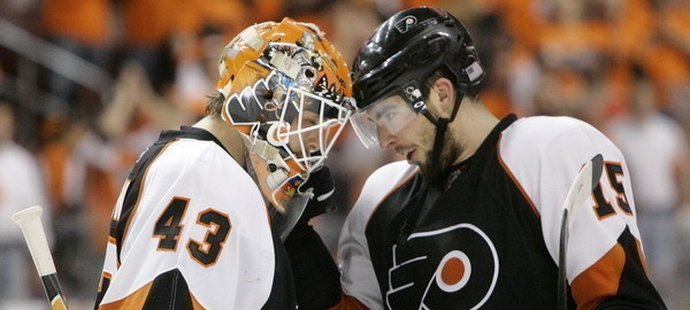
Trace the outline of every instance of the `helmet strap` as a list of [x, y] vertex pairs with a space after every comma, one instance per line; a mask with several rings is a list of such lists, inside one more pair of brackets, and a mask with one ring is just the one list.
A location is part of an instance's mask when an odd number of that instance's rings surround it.
[[[441, 161], [440, 159], [443, 147], [443, 144], [449, 123], [453, 122], [457, 114], [463, 98], [464, 94], [457, 92], [459, 97], [455, 102], [450, 118], [440, 118], [436, 119], [429, 113], [428, 109], [423, 112], [423, 115], [428, 119], [436, 126], [436, 130], [433, 149], [432, 152], [432, 165], [441, 165]], [[441, 177], [445, 180], [445, 172]], [[439, 168], [437, 171], [441, 171]], [[443, 167], [436, 167], [441, 168]]]

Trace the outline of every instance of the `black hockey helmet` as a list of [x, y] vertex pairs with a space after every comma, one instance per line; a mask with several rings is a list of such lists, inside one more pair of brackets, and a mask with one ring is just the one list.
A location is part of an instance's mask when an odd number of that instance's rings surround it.
[[[455, 86], [461, 95], [470, 91], [479, 84], [485, 75], [470, 35], [465, 26], [445, 10], [427, 7], [416, 7], [396, 13], [377, 28], [369, 40], [361, 47], [353, 65], [353, 94], [358, 110], [365, 110], [374, 103], [393, 95], [400, 95], [415, 112], [420, 113], [426, 110], [425, 98], [428, 90], [423, 89], [425, 81], [439, 69], [445, 68], [454, 78]], [[352, 124], [367, 147], [377, 141], [374, 124], [363, 124], [355, 118]]]

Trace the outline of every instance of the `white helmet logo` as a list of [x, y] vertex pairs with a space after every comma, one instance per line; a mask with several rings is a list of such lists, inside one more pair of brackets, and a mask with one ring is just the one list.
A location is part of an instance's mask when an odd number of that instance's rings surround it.
[[394, 25], [397, 30], [401, 33], [405, 33], [409, 30], [411, 26], [417, 23], [417, 20], [415, 16], [407, 16], [399, 21]]
[[421, 92], [421, 91], [413, 86], [408, 86], [405, 88], [405, 92], [408, 97], [409, 98], [413, 100], [422, 97]]

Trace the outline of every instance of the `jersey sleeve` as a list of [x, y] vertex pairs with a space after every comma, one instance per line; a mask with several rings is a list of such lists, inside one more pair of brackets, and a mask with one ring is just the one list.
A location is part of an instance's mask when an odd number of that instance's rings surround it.
[[112, 276], [118, 269], [117, 243], [115, 237], [115, 230], [119, 217], [125, 195], [130, 184], [130, 180], [126, 180], [119, 195], [112, 212], [108, 233], [106, 248], [101, 277], [97, 290], [97, 295], [95, 303], [96, 308], [100, 305], [103, 298], [109, 287]]
[[341, 270], [341, 285], [345, 294], [354, 298], [369, 309], [383, 309], [383, 302], [375, 271], [370, 257], [369, 248], [366, 236], [366, 230], [369, 220], [381, 201], [402, 181], [413, 172], [414, 168], [404, 161], [400, 161], [384, 166], [373, 173], [366, 181], [359, 197], [346, 218], [339, 238], [337, 254], [338, 265]]
[[[148, 164], [142, 175], [122, 190], [126, 197], [119, 201], [115, 211], [122, 214], [123, 208], [132, 208], [128, 218], [116, 218], [117, 222], [126, 221], [125, 230], [120, 234], [121, 241], [109, 246], [104, 270], [111, 278], [100, 305], [103, 309], [123, 307], [140, 308], [147, 303], [177, 296], [188, 296], [192, 305], [207, 308], [259, 309], [265, 304], [271, 292], [275, 268], [274, 247], [267, 212], [260, 193], [248, 175], [221, 149], [209, 142], [180, 140], [172, 143]], [[128, 197], [136, 197], [134, 205], [127, 205]]]
[[567, 278], [573, 298], [578, 307], [593, 308], [605, 302], [615, 304], [619, 301], [624, 305], [629, 302], [653, 303], [658, 295], [647, 278], [639, 231], [636, 224], [634, 203], [627, 165], [621, 153], [614, 144], [595, 128], [583, 122], [571, 118], [561, 117], [557, 118], [538, 117], [521, 120], [504, 132], [500, 144], [501, 159], [540, 217], [545, 244], [554, 262], [558, 264], [562, 209], [569, 189], [576, 176], [585, 163], [599, 153], [604, 157], [604, 170], [598, 185], [592, 193], [581, 205], [575, 206], [570, 214], [569, 241], [567, 251]]

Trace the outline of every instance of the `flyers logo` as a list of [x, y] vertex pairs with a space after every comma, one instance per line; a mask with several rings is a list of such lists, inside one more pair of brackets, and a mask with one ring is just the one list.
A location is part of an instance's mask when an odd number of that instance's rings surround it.
[[393, 247], [393, 266], [389, 271], [389, 287], [385, 297], [388, 309], [406, 308], [427, 309], [443, 309], [452, 304], [456, 309], [478, 309], [487, 302], [495, 288], [499, 273], [499, 264], [497, 252], [493, 243], [483, 231], [472, 224], [464, 223], [433, 231], [417, 233], [410, 235], [407, 246], [414, 247], [416, 252], [421, 254], [403, 257], [397, 245]]
[[417, 20], [415, 16], [408, 16], [404, 18], [395, 23], [394, 27], [401, 33], [406, 33], [411, 27], [417, 23]]

